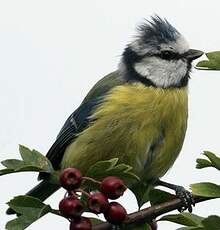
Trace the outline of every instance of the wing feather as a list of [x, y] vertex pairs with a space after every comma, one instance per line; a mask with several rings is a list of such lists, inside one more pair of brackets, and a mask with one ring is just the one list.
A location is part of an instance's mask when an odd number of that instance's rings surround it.
[[89, 118], [96, 106], [100, 104], [104, 95], [112, 88], [123, 83], [122, 79], [119, 76], [117, 70], [102, 79], [93, 87], [85, 98], [82, 103], [77, 110], [72, 113], [66, 121], [58, 135], [56, 140], [49, 150], [46, 156], [51, 162], [54, 168], [55, 169], [59, 169], [65, 150], [69, 144], [73, 142], [76, 137], [77, 139], [77, 134], [81, 132], [88, 126], [89, 122]]

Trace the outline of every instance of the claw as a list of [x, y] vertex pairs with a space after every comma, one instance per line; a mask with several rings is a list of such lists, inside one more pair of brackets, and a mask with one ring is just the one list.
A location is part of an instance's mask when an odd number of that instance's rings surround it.
[[195, 206], [195, 202], [193, 197], [192, 194], [183, 187], [181, 186], [176, 186], [176, 187], [175, 191], [178, 198], [180, 198], [184, 206], [178, 209], [178, 211], [182, 212], [188, 209], [188, 210], [191, 214], [192, 210], [192, 206]]
[[184, 188], [184, 187], [176, 185], [159, 180], [157, 181], [157, 185], [160, 185], [171, 189], [175, 191], [177, 196], [182, 202], [183, 203], [183, 207], [179, 208], [178, 211], [182, 212], [187, 209], [191, 214], [192, 210], [192, 206], [195, 206], [195, 202], [193, 197], [191, 193]]

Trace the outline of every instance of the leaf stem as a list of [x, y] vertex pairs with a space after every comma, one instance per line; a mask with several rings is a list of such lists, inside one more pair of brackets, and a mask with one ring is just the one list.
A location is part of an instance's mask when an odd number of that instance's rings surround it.
[[59, 210], [51, 209], [50, 212], [56, 215], [63, 217], [60, 212]]
[[92, 178], [84, 176], [83, 178], [84, 180], [88, 180], [92, 182], [100, 185], [101, 183], [101, 182]]
[[91, 195], [85, 191], [84, 190], [79, 188], [79, 189], [74, 190], [74, 192], [80, 192], [88, 197]]

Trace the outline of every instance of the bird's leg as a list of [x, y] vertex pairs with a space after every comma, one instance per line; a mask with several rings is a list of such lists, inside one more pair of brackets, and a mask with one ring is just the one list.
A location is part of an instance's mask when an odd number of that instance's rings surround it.
[[181, 212], [182, 212], [187, 209], [191, 214], [192, 210], [192, 206], [195, 206], [195, 202], [191, 192], [190, 192], [187, 190], [182, 186], [180, 186], [169, 183], [159, 180], [156, 183], [156, 185], [158, 185], [166, 187], [171, 189], [175, 191], [177, 197], [183, 202], [184, 205], [185, 206], [177, 210]]

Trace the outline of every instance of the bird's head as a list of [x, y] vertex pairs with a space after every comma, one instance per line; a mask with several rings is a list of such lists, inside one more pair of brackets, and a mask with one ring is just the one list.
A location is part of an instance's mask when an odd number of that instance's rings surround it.
[[187, 85], [192, 61], [200, 57], [203, 53], [202, 51], [190, 49], [188, 43], [185, 39], [168, 21], [157, 16], [154, 16], [151, 21], [147, 21], [138, 27], [138, 33], [133, 42], [128, 45], [123, 53], [121, 62], [119, 68], [126, 80], [131, 81], [140, 81], [145, 84], [163, 88], [182, 87]]

